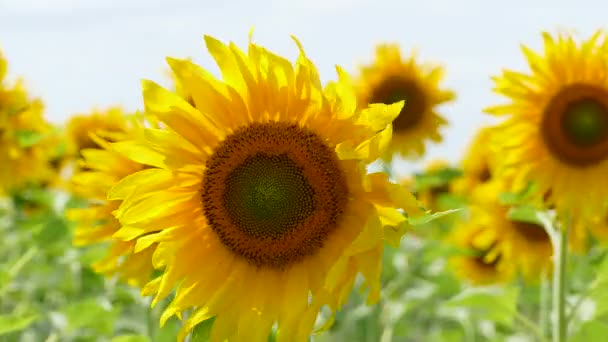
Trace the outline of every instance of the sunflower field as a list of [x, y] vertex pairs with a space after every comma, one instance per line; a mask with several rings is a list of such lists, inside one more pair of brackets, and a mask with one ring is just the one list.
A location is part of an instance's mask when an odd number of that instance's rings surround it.
[[132, 113], [112, 104], [73, 116], [62, 125], [51, 124], [45, 114], [44, 100], [27, 88], [27, 75], [12, 75], [9, 56], [0, 56], [0, 342], [98, 341], [125, 342], [166, 341], [364, 341], [522, 341], [585, 342], [608, 340], [608, 43], [608, 33], [599, 29], [587, 37], [565, 30], [541, 32], [542, 50], [521, 46], [526, 69], [506, 67], [492, 75], [493, 89], [503, 102], [480, 104], [480, 110], [497, 123], [470, 130], [468, 145], [455, 163], [435, 158], [416, 171], [404, 171], [403, 163], [420, 163], [431, 145], [441, 144], [449, 123], [441, 112], [458, 100], [458, 91], [444, 86], [445, 67], [422, 59], [413, 49], [394, 43], [380, 43], [371, 49], [371, 58], [354, 70], [337, 66], [334, 75], [321, 75], [304, 42], [292, 36], [296, 59], [288, 59], [256, 42], [253, 30], [245, 47], [205, 35], [206, 52], [217, 65], [202, 65], [187, 58], [166, 57], [169, 87], [149, 80], [141, 81], [142, 105]]

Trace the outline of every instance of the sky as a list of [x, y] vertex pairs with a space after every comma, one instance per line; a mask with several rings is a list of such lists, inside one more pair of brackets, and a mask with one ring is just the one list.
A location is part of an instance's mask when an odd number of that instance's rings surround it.
[[355, 75], [359, 65], [371, 62], [375, 45], [381, 42], [399, 43], [404, 52], [416, 48], [422, 61], [444, 65], [447, 71], [443, 86], [457, 92], [457, 100], [438, 108], [451, 124], [443, 129], [444, 143], [431, 146], [421, 164], [436, 158], [458, 162], [478, 127], [497, 121], [482, 112], [483, 108], [504, 101], [492, 93], [491, 75], [498, 75], [503, 68], [527, 70], [520, 48], [521, 43], [538, 50], [541, 46], [541, 31], [575, 30], [585, 38], [598, 28], [605, 28], [607, 4], [600, 1], [528, 0], [495, 1], [479, 0], [426, 0], [422, 1], [394, 0], [172, 0], [0, 0], [0, 48], [9, 62], [9, 77], [23, 77], [31, 94], [43, 99], [46, 107], [45, 114], [50, 121], [60, 124], [72, 115], [118, 105], [131, 112], [142, 108], [141, 79], [149, 79], [168, 86], [166, 56], [191, 59], [217, 74], [217, 68], [204, 47], [203, 34], [209, 34], [223, 41], [233, 41], [245, 49], [249, 31], [253, 26], [255, 42], [293, 61], [298, 51], [290, 38], [291, 33], [300, 39], [308, 56], [318, 67], [323, 81], [336, 79], [335, 65], [339, 65]]

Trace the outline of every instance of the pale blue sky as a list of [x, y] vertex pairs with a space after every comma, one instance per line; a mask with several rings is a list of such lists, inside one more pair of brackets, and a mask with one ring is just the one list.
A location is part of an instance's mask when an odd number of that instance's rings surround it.
[[309, 56], [319, 67], [323, 81], [335, 78], [334, 64], [338, 64], [354, 73], [358, 64], [371, 61], [375, 44], [382, 41], [400, 43], [404, 51], [417, 46], [423, 59], [444, 64], [448, 70], [444, 85], [457, 91], [458, 100], [440, 109], [452, 124], [444, 130], [445, 144], [430, 147], [429, 158], [441, 157], [457, 161], [477, 127], [493, 119], [480, 113], [482, 108], [501, 99], [491, 94], [490, 75], [498, 73], [504, 67], [521, 69], [526, 66], [518, 46], [521, 42], [538, 49], [541, 43], [539, 32], [543, 30], [574, 29], [586, 36], [596, 29], [607, 25], [606, 4], [600, 1], [524, 0], [503, 1], [463, 0], [388, 1], [374, 0], [273, 0], [267, 1], [223, 0], [161, 1], [153, 0], [0, 0], [0, 47], [9, 60], [9, 75], [24, 77], [31, 92], [45, 100], [47, 117], [54, 122], [61, 122], [71, 115], [88, 111], [92, 108], [122, 105], [127, 111], [141, 108], [140, 79], [147, 78], [166, 84], [164, 56], [190, 57], [213, 71], [217, 70], [203, 45], [202, 34], [210, 34], [223, 41], [232, 40], [244, 48], [249, 29], [255, 25], [255, 41], [288, 58], [294, 58], [298, 52], [288, 35], [293, 34], [300, 38]]

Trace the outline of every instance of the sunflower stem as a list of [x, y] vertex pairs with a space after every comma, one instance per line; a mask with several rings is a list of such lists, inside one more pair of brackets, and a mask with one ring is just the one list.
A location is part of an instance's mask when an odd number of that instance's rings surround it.
[[566, 220], [566, 227], [559, 226], [554, 241], [554, 261], [553, 284], [553, 313], [554, 317], [553, 326], [553, 335], [552, 337], [554, 342], [565, 342], [567, 335], [567, 324], [565, 310], [567, 286], [566, 270], [568, 253], [568, 235], [570, 227], [570, 216], [568, 213]]
[[547, 326], [548, 317], [550, 310], [548, 301], [550, 296], [551, 289], [547, 270], [543, 270], [541, 274], [540, 295], [539, 325], [540, 327], [541, 336], [547, 336]]
[[546, 340], [542, 330], [540, 326], [539, 328], [535, 323], [519, 312], [515, 312], [514, 315], [516, 320], [518, 321], [532, 333], [536, 338], [538, 342], [545, 342]]

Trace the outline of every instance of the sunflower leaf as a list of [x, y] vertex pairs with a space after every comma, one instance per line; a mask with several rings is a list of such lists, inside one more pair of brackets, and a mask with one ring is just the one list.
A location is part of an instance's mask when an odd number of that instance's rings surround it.
[[507, 216], [510, 220], [515, 221], [529, 223], [538, 225], [542, 226], [543, 222], [539, 219], [539, 215], [543, 212], [529, 205], [522, 205], [511, 208], [507, 213]]
[[518, 205], [523, 204], [530, 201], [529, 200], [530, 195], [534, 193], [536, 189], [535, 183], [529, 183], [524, 189], [519, 192], [503, 192], [499, 194], [498, 198], [500, 203], [504, 205]]
[[445, 308], [463, 309], [467, 310], [471, 313], [469, 314], [507, 326], [512, 326], [517, 310], [517, 300], [519, 293], [518, 288], [514, 286], [506, 287], [492, 287], [485, 287], [469, 288], [462, 291], [462, 292], [448, 300], [445, 304]]
[[440, 212], [436, 212], [431, 214], [427, 213], [424, 215], [416, 217], [412, 217], [408, 219], [409, 224], [413, 226], [423, 225], [442, 217], [463, 210], [460, 208], [458, 209], [452, 209]]
[[117, 336], [111, 339], [111, 342], [149, 342], [150, 340], [147, 336], [141, 335], [120, 335], [122, 336]]
[[193, 328], [191, 336], [191, 342], [205, 342], [209, 341], [212, 327], [215, 320], [215, 317], [202, 321]]
[[103, 303], [95, 299], [90, 298], [74, 303], [68, 305], [63, 311], [68, 321], [68, 331], [74, 332], [84, 328], [92, 329], [96, 334], [110, 334], [113, 330], [114, 324], [118, 314], [118, 308], [113, 308], [108, 307], [107, 303]]
[[26, 315], [18, 315], [12, 314], [4, 315], [0, 315], [0, 335], [6, 334], [22, 330], [26, 328], [34, 322], [35, 322], [38, 317], [38, 315], [34, 313]]
[[601, 322], [597, 320], [594, 320], [585, 322], [575, 334], [569, 340], [573, 342], [599, 341], [603, 340], [608, 334], [608, 324]]
[[433, 171], [421, 174], [417, 174], [415, 177], [415, 187], [416, 191], [420, 191], [431, 188], [438, 188], [446, 185], [456, 178], [462, 176], [462, 172], [460, 169], [447, 167], [440, 170]]
[[597, 275], [591, 284], [589, 289], [590, 297], [595, 303], [595, 310], [594, 314], [596, 317], [605, 316], [608, 312], [608, 293], [598, 289], [605, 289], [608, 284], [608, 256], [604, 256], [603, 260], [600, 265], [596, 269]]
[[31, 130], [17, 130], [16, 133], [17, 141], [20, 147], [24, 148], [28, 148], [33, 146], [40, 142], [44, 137], [42, 133]]

